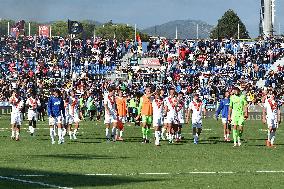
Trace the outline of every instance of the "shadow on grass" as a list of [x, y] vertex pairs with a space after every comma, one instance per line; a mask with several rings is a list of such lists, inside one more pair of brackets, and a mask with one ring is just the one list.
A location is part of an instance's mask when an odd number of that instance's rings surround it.
[[264, 138], [250, 138], [247, 140], [256, 141], [264, 141], [268, 139]]
[[[251, 146], [262, 147], [265, 147], [267, 145], [265, 144], [254, 144], [256, 145], [252, 144], [247, 146]], [[276, 148], [278, 146], [284, 146], [283, 142], [282, 144], [275, 144]]]
[[[42, 182], [46, 184], [53, 185], [57, 185], [57, 186], [74, 188], [80, 187], [93, 188], [101, 186], [105, 186], [112, 187], [110, 186], [123, 187], [130, 186], [138, 183], [142, 184], [145, 182], [155, 182], [162, 181], [162, 179], [143, 178], [135, 176], [107, 176], [93, 175], [71, 174], [65, 173], [44, 171], [40, 171], [24, 169], [4, 168], [0, 168], [0, 176], [4, 177], [15, 178], [23, 180], [26, 180], [34, 182]], [[23, 189], [28, 188], [48, 188], [47, 186], [43, 186], [36, 184], [31, 183], [25, 184], [21, 181], [12, 181], [0, 178], [0, 188], [19, 188]], [[30, 175], [44, 175], [39, 177], [35, 176], [27, 176]]]
[[98, 144], [103, 142], [97, 141], [82, 141], [78, 140], [69, 141], [72, 143], [76, 143], [89, 144]]
[[42, 158], [42, 157], [46, 158], [50, 158], [55, 159], [53, 158], [62, 159], [68, 159], [81, 160], [85, 160], [102, 159], [129, 159], [130, 157], [123, 156], [119, 157], [106, 156], [91, 154], [55, 154], [53, 155], [34, 155], [34, 157], [37, 157]]

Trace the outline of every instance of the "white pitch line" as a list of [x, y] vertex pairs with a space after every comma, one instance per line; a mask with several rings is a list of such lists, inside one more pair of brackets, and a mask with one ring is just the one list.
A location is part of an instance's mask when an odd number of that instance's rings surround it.
[[59, 186], [51, 184], [47, 184], [42, 182], [36, 182], [28, 180], [19, 179], [11, 177], [1, 176], [0, 175], [0, 179], [10, 180], [12, 181], [16, 181], [28, 184], [34, 184], [43, 186], [48, 187], [56, 188], [61, 189], [74, 189], [72, 188]]
[[138, 175], [169, 175], [171, 173], [138, 173]]
[[108, 173], [104, 174], [96, 173], [94, 174], [83, 174], [86, 176], [119, 176], [123, 174], [106, 174]]
[[284, 171], [280, 170], [282, 171], [256, 171], [256, 173], [284, 173]]
[[[152, 172], [146, 173], [148, 172], [136, 173], [127, 173], [123, 174], [119, 173], [98, 173], [82, 174], [85, 176], [126, 176], [145, 175], [178, 175], [197, 174], [236, 174], [240, 172], [226, 171], [192, 171], [190, 172], [176, 172], [178, 173], [162, 172], [158, 173]], [[267, 170], [269, 171], [244, 171], [244, 173], [284, 173], [284, 171], [283, 170], [275, 171], [271, 171]], [[53, 175], [14, 175], [14, 177], [20, 176], [21, 177], [50, 177]], [[67, 189], [69, 189], [66, 187], [61, 187]], [[2, 178], [1, 175], [0, 178]], [[9, 176], [8, 178], [10, 178]], [[43, 184], [45, 184], [44, 182]]]
[[234, 174], [234, 172], [230, 171], [226, 171], [228, 172], [218, 172], [218, 174]]
[[16, 176], [23, 177], [41, 177], [50, 176], [48, 175], [37, 175], [34, 174], [30, 175], [18, 175]]
[[219, 172], [188, 172], [185, 174], [217, 174]]

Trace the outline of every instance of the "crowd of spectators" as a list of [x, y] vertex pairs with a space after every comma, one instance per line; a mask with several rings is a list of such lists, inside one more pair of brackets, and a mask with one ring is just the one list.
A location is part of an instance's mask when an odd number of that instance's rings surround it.
[[[225, 91], [229, 89], [233, 86], [240, 86], [248, 96], [248, 100], [254, 102], [260, 101], [263, 89], [270, 88], [277, 90], [279, 95], [283, 96], [283, 92], [281, 88], [283, 81], [284, 71], [282, 67], [278, 67], [278, 71], [271, 72], [267, 75], [268, 71], [273, 64], [284, 56], [284, 52], [283, 39], [274, 39], [264, 40], [260, 39], [255, 41], [239, 41], [232, 39], [225, 39], [221, 41], [213, 40], [169, 40], [161, 38], [154, 38], [148, 43], [147, 51], [143, 52], [138, 49], [132, 50], [133, 54], [132, 59], [136, 59], [138, 64], [140, 58], [152, 57], [160, 59], [161, 68], [157, 68], [151, 69], [147, 68], [142, 71], [147, 75], [157, 75], [156, 79], [161, 78], [163, 86], [168, 84], [177, 86], [177, 90], [183, 89], [190, 92], [197, 91], [206, 98], [213, 100], [219, 99], [223, 95]], [[266, 80], [265, 86], [255, 86], [259, 79]], [[137, 78], [136, 74], [134, 77]]]
[[[56, 37], [49, 38], [43, 37], [29, 37], [21, 36], [17, 39], [10, 37], [1, 37], [0, 46], [0, 102], [7, 101], [12, 90], [18, 90], [24, 99], [29, 94], [35, 93], [44, 101], [48, 97], [51, 88], [59, 88], [65, 91], [72, 88], [76, 90], [78, 95], [86, 100], [91, 93], [98, 99], [102, 99], [103, 91], [111, 84], [116, 85], [125, 91], [129, 98], [133, 98], [138, 94], [142, 94], [146, 85], [163, 88], [174, 86], [177, 92], [181, 91], [188, 95], [196, 92], [209, 102], [216, 102], [226, 91], [236, 85], [244, 88], [250, 102], [257, 102], [262, 94], [262, 89], [255, 85], [260, 78], [266, 80], [265, 87], [275, 88], [282, 95], [281, 85], [283, 82], [284, 68], [279, 66], [277, 71], [266, 74], [272, 64], [283, 57], [284, 51], [281, 39], [259, 40], [250, 42], [227, 39], [221, 41], [213, 40], [169, 40], [162, 38], [151, 38], [146, 44], [146, 49], [140, 44], [128, 41], [122, 43], [115, 40], [107, 40], [99, 38], [92, 40], [85, 40]], [[159, 60], [160, 65], [153, 67], [139, 67], [140, 58], [154, 58]], [[122, 67], [123, 60], [126, 55], [130, 55], [130, 61]], [[124, 77], [116, 77], [118, 73]]]

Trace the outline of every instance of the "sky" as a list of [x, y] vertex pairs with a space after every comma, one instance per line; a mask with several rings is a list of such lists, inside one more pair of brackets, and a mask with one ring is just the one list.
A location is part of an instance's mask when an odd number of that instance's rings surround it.
[[[5, 19], [22, 20], [20, 19], [43, 22], [69, 19], [78, 20], [95, 20], [101, 22], [106, 22], [111, 20], [115, 23], [126, 23], [132, 25], [137, 24], [138, 29], [141, 29], [156, 25], [162, 24], [169, 21], [191, 19], [204, 21], [212, 25], [216, 25], [218, 20], [224, 13], [227, 9], [233, 9], [245, 24], [251, 36], [254, 37], [258, 35], [260, 0], [0, 0], [0, 18]], [[280, 22], [281, 33], [284, 33], [284, 0], [276, 0], [276, 12], [275, 31], [279, 32], [279, 24]]]

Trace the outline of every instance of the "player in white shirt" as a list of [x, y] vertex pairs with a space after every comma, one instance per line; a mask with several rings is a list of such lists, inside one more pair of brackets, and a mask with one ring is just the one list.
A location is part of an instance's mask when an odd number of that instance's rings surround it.
[[160, 146], [161, 128], [163, 125], [163, 121], [164, 107], [164, 103], [163, 99], [160, 95], [160, 91], [158, 89], [155, 94], [155, 97], [152, 103], [153, 111], [153, 125], [155, 132], [155, 144], [156, 146]]
[[[108, 93], [105, 94], [104, 99], [105, 114], [105, 118], [104, 122], [106, 126], [106, 137], [107, 141], [110, 141], [110, 138], [111, 136], [114, 142], [116, 138], [117, 116], [117, 112], [115, 100], [114, 93], [115, 93], [115, 89], [114, 87], [110, 87], [108, 90]], [[112, 123], [112, 134], [110, 134], [110, 130], [109, 132], [110, 126]]]
[[198, 144], [198, 140], [200, 135], [202, 131], [202, 113], [206, 114], [206, 112], [205, 107], [200, 99], [198, 94], [195, 94], [192, 102], [189, 104], [188, 111], [187, 120], [190, 116], [191, 111], [192, 113], [192, 132], [194, 140], [194, 144]]
[[181, 139], [182, 138], [181, 133], [182, 127], [185, 122], [185, 116], [187, 113], [187, 106], [185, 101], [183, 97], [184, 97], [184, 93], [182, 92], [181, 91], [178, 95], [177, 100], [177, 115], [178, 121], [177, 130], [175, 134], [176, 141], [179, 142]]
[[[79, 115], [79, 101], [77, 97], [75, 95], [75, 91], [71, 90], [73, 91], [70, 91], [70, 96], [68, 99], [67, 109], [66, 116], [66, 124], [68, 124], [68, 130], [69, 136], [71, 140], [74, 139], [75, 139], [76, 141], [77, 137], [76, 135], [79, 127], [79, 120], [80, 122]], [[72, 134], [72, 128], [71, 130], [72, 124], [74, 124], [74, 129]]]
[[281, 122], [281, 117], [279, 104], [275, 98], [276, 94], [275, 92], [271, 92], [273, 93], [265, 99], [263, 110], [263, 123], [267, 124], [268, 126], [268, 137], [266, 143], [266, 144], [268, 147], [272, 147], [274, 146], [276, 131], [278, 127]]
[[[162, 140], [166, 140], [165, 136], [165, 132], [167, 137], [168, 137], [167, 128], [167, 124], [164, 124], [161, 130], [161, 138]], [[165, 96], [165, 91], [162, 89], [160, 89], [160, 98], [163, 99], [164, 103], [165, 101], [165, 97], [164, 94]], [[164, 121], [165, 112], [164, 110], [163, 123]]]
[[32, 136], [33, 136], [35, 131], [37, 118], [37, 108], [41, 105], [39, 100], [37, 99], [36, 98], [34, 94], [33, 94], [27, 99], [26, 104], [28, 108], [28, 115], [29, 127], [29, 131], [31, 135]]
[[13, 91], [12, 94], [11, 98], [10, 96], [9, 102], [12, 106], [11, 119], [11, 128], [12, 132], [11, 139], [18, 141], [19, 141], [20, 127], [22, 122], [21, 115], [21, 111], [24, 106], [24, 104], [23, 102], [18, 95], [16, 91]]
[[177, 99], [175, 95], [175, 90], [174, 88], [170, 88], [169, 95], [165, 100], [164, 105], [165, 103], [165, 116], [164, 123], [167, 128], [168, 136], [169, 143], [173, 143], [174, 135], [174, 130], [177, 125], [177, 111], [176, 113], [177, 105]]

